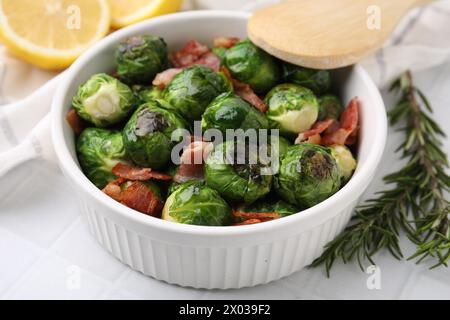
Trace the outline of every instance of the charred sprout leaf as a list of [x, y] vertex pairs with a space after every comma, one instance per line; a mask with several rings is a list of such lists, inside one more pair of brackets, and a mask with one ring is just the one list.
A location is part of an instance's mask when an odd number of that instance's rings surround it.
[[351, 177], [357, 166], [357, 162], [350, 150], [345, 146], [338, 145], [330, 146], [332, 156], [334, 157], [338, 165], [341, 174], [342, 182], [347, 182]]
[[129, 38], [118, 46], [115, 56], [117, 65], [117, 72], [120, 78], [127, 83], [138, 83], [143, 84], [150, 83], [158, 73], [168, 68], [168, 51], [167, 46], [162, 38], [151, 36], [135, 36], [130, 38]]
[[249, 143], [245, 143], [241, 141], [231, 141], [231, 140], [218, 145], [208, 157], [205, 166], [205, 176], [207, 185], [216, 190], [226, 199], [232, 202], [243, 202], [249, 205], [270, 192], [272, 183], [272, 175], [268, 174], [270, 169], [270, 164], [261, 162], [258, 152], [258, 147]]
[[112, 168], [120, 162], [126, 162], [126, 156], [121, 133], [116, 131], [112, 131], [104, 129], [94, 128], [86, 128], [79, 137], [76, 145], [78, 158], [83, 171], [91, 182], [95, 184], [98, 188], [102, 189], [110, 182], [118, 178], [112, 173]]
[[266, 96], [265, 101], [269, 107], [267, 114], [271, 127], [275, 129], [279, 129], [282, 134], [290, 137], [310, 129], [317, 120], [319, 111], [319, 105], [317, 99], [311, 90], [294, 84], [283, 84], [275, 87]]
[[251, 41], [247, 39], [240, 42], [231, 48], [227, 50], [225, 54], [224, 63], [234, 78], [242, 82], [249, 84], [256, 93], [261, 94], [266, 92], [279, 83], [281, 78], [281, 72], [277, 61], [270, 55], [261, 49], [254, 45]]
[[450, 258], [450, 204], [446, 197], [450, 189], [450, 178], [446, 172], [449, 167], [446, 154], [442, 151], [440, 139], [444, 134], [438, 124], [431, 119], [426, 109], [431, 113], [431, 107], [424, 95], [413, 83], [411, 73], [407, 72], [392, 84], [392, 90], [402, 94], [399, 103], [389, 111], [389, 117], [392, 125], [404, 124], [402, 130], [405, 134], [405, 139], [399, 148], [402, 158], [408, 159], [408, 163], [400, 170], [385, 177], [386, 184], [392, 188], [379, 193], [377, 198], [369, 200], [357, 210], [357, 214], [352, 222], [340, 236], [328, 244], [324, 253], [311, 266], [325, 265], [328, 276], [336, 260], [341, 259], [345, 263], [356, 259], [364, 271], [364, 260], [374, 265], [373, 256], [381, 250], [386, 249], [397, 259], [403, 258], [402, 251], [399, 245], [399, 234], [402, 229], [417, 247], [417, 252], [409, 258], [421, 262], [425, 259], [435, 260], [431, 267], [447, 266]]
[[264, 114], [259, 111], [241, 98], [233, 93], [224, 93], [212, 101], [206, 110], [202, 117], [202, 128], [204, 131], [210, 129], [217, 129], [225, 134], [227, 129], [241, 129], [245, 130], [250, 129], [266, 129], [269, 127], [267, 119]]
[[169, 102], [171, 110], [176, 112], [185, 118], [191, 120], [199, 120], [207, 107], [215, 97], [223, 93], [232, 91], [232, 85], [222, 72], [218, 73], [207, 67], [199, 65], [195, 65], [187, 68], [173, 78], [170, 84], [165, 89], [163, 93], [163, 98]]
[[225, 226], [231, 224], [231, 210], [228, 204], [221, 197], [218, 192], [205, 185], [203, 182], [188, 182], [178, 187], [168, 198], [164, 207], [162, 218], [165, 220], [185, 224], [208, 226]]
[[325, 200], [339, 190], [341, 182], [340, 171], [338, 166], [329, 149], [318, 145], [306, 144], [307, 143], [289, 147], [288, 152], [282, 160], [279, 172], [274, 184], [277, 194], [286, 201], [300, 208], [309, 208]]
[[89, 79], [84, 85], [80, 86], [77, 93], [73, 99], [73, 106], [80, 117], [98, 127], [107, 127], [119, 123], [127, 118], [134, 108], [136, 103], [134, 95], [132, 91], [129, 87], [118, 80], [106, 74], [96, 74]]
[[339, 121], [341, 114], [344, 110], [344, 108], [338, 97], [329, 94], [323, 96], [318, 99], [319, 105], [319, 116], [317, 120], [322, 121], [326, 119], [331, 119]]
[[293, 83], [311, 89], [316, 95], [320, 95], [326, 93], [330, 89], [331, 83], [331, 79], [330, 72], [326, 70], [318, 70], [306, 68], [294, 65], [287, 63], [283, 63], [283, 73], [285, 81]]
[[177, 141], [172, 141], [172, 134], [181, 131], [178, 129], [187, 129], [187, 126], [183, 119], [174, 113], [166, 109], [167, 103], [162, 100], [153, 100], [143, 105], [135, 112], [126, 125], [123, 131], [123, 138], [126, 151], [129, 157], [138, 165], [142, 167], [149, 167], [153, 169], [159, 169], [165, 166], [169, 162], [173, 145]]

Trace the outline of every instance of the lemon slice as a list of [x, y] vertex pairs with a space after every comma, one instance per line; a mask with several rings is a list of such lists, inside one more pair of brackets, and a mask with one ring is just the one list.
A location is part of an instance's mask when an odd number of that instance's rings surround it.
[[110, 25], [110, 10], [107, 0], [0, 0], [0, 36], [2, 41], [15, 55], [32, 64], [45, 69], [61, 69], [67, 67], [90, 46], [108, 33]]
[[127, 26], [134, 23], [139, 22], [152, 17], [172, 13], [178, 11], [181, 6], [182, 0], [109, 0], [112, 14], [112, 26], [115, 28], [119, 28]]

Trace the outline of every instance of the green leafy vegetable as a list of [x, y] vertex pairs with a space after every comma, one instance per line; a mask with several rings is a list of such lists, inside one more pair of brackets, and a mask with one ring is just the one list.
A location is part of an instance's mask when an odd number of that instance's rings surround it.
[[[163, 167], [169, 162], [173, 144], [180, 141], [182, 132], [178, 129], [188, 129], [185, 121], [173, 112], [167, 110], [167, 103], [162, 100], [153, 100], [139, 107], [127, 123], [123, 131], [123, 139], [126, 151], [129, 156], [137, 165], [154, 169], [158, 169]], [[172, 134], [179, 132], [179, 137], [172, 141]]]
[[338, 97], [329, 94], [323, 96], [318, 99], [319, 105], [319, 115], [318, 120], [321, 121], [326, 119], [330, 119], [339, 120], [342, 112], [344, 111], [344, 108]]
[[204, 131], [208, 129], [219, 129], [224, 135], [227, 129], [241, 129], [245, 130], [250, 129], [266, 129], [269, 127], [267, 119], [264, 114], [259, 111], [234, 93], [224, 93], [212, 101], [206, 110], [202, 117], [202, 128]]
[[240, 42], [226, 51], [224, 61], [225, 66], [228, 68], [234, 78], [251, 86], [256, 93], [264, 93], [268, 91], [273, 87], [280, 82], [281, 76], [281, 72], [277, 62], [273, 57], [253, 44], [250, 40], [247, 39]]
[[169, 102], [171, 110], [176, 112], [185, 118], [192, 121], [200, 119], [206, 108], [211, 102], [216, 97], [223, 93], [232, 91], [232, 85], [222, 72], [218, 73], [207, 67], [199, 65], [194, 65], [177, 74], [163, 92], [163, 98]]
[[138, 83], [142, 84], [149, 83], [155, 78], [156, 74], [168, 68], [168, 51], [167, 46], [162, 38], [151, 36], [135, 36], [129, 38], [118, 46], [115, 56], [117, 65], [117, 72], [120, 78], [127, 83]]
[[98, 127], [107, 127], [118, 123], [126, 119], [135, 107], [135, 98], [133, 92], [129, 87], [118, 80], [106, 74], [96, 74], [89, 79], [84, 85], [80, 86], [77, 93], [74, 97], [72, 103], [74, 108], [80, 117]]
[[239, 141], [227, 141], [222, 144], [218, 145], [208, 157], [205, 163], [205, 177], [208, 186], [216, 190], [226, 199], [233, 202], [244, 202], [248, 204], [252, 203], [270, 192], [272, 183], [272, 175], [263, 173], [269, 173], [270, 165], [262, 162], [259, 156], [257, 146]]
[[231, 224], [231, 210], [228, 204], [220, 196], [218, 192], [204, 185], [204, 182], [188, 182], [178, 187], [168, 198], [164, 207], [162, 217], [165, 220], [185, 224], [209, 226], [225, 226]]
[[285, 81], [293, 83], [311, 89], [316, 95], [320, 95], [326, 93], [330, 89], [331, 83], [331, 76], [329, 71], [325, 70], [318, 70], [306, 68], [294, 65], [287, 63], [283, 63], [283, 73]]
[[78, 159], [83, 170], [86, 175], [98, 188], [102, 189], [110, 182], [118, 178], [111, 172], [114, 166], [121, 162], [126, 162], [126, 156], [121, 133], [117, 131], [112, 131], [104, 129], [94, 128], [86, 128], [81, 134], [78, 139], [76, 147], [77, 151]]
[[280, 129], [281, 134], [291, 137], [292, 136], [310, 129], [317, 120], [319, 111], [319, 105], [317, 99], [311, 90], [294, 84], [281, 84], [272, 89], [266, 96], [265, 101], [268, 104], [269, 108], [266, 115], [270, 122], [271, 127], [275, 129]]
[[279, 173], [276, 177], [274, 185], [277, 193], [283, 199], [292, 204], [301, 208], [309, 208], [321, 202], [329, 197], [339, 190], [341, 182], [340, 170], [335, 160], [331, 154], [331, 150], [325, 147], [305, 143], [289, 147], [288, 152], [282, 160]]
[[409, 161], [402, 169], [385, 177], [386, 185], [392, 185], [391, 189], [380, 192], [378, 197], [370, 200], [356, 210], [357, 215], [343, 233], [327, 245], [325, 252], [311, 266], [324, 264], [328, 275], [336, 260], [341, 259], [345, 263], [356, 259], [362, 270], [364, 259], [374, 265], [373, 256], [382, 249], [387, 249], [396, 259], [401, 259], [403, 255], [399, 243], [400, 230], [405, 231], [409, 238], [417, 247], [417, 251], [408, 259], [416, 259], [418, 263], [427, 258], [436, 260], [432, 267], [447, 266], [450, 258], [450, 204], [444, 195], [450, 191], [450, 178], [446, 171], [449, 167], [446, 155], [442, 150], [439, 138], [444, 136], [443, 130], [428, 116], [433, 110], [424, 95], [413, 83], [411, 73], [407, 72], [394, 82], [391, 89], [401, 94], [400, 102], [389, 112], [391, 125], [398, 125], [401, 121], [405, 126], [401, 129], [405, 134], [405, 138], [398, 150]]

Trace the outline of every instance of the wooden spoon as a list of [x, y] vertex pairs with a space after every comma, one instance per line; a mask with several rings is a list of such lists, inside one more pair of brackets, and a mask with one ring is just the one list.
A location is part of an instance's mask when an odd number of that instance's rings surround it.
[[254, 13], [248, 24], [248, 33], [251, 40], [257, 45], [276, 57], [294, 64], [317, 69], [333, 69], [354, 64], [380, 47], [386, 39], [392, 32], [402, 17], [411, 9], [417, 6], [433, 2], [430, 0], [292, 0], [268, 7]]

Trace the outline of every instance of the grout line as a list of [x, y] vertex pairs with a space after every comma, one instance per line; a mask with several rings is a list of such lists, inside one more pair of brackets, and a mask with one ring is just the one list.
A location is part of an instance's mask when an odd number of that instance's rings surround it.
[[[104, 292], [100, 294], [100, 299], [103, 300], [108, 300], [111, 298], [109, 298], [115, 291], [120, 285], [125, 278], [133, 272], [135, 271], [131, 269], [131, 268], [127, 266], [121, 273], [117, 278]], [[131, 294], [135, 295], [134, 293]]]
[[[42, 252], [39, 256], [22, 274], [11, 286], [7, 288], [1, 296], [2, 298], [6, 297], [11, 294], [12, 291], [27, 278], [29, 274], [31, 274], [35, 266], [45, 258], [53, 254], [54, 254], [63, 259], [65, 258], [61, 257], [55, 252], [53, 250], [57, 242], [74, 228], [80, 221], [80, 217], [78, 217], [72, 222], [71, 222], [69, 226], [54, 240], [52, 245], [47, 248], [43, 248], [35, 243], [32, 242], [21, 235], [14, 233], [13, 234], [23, 240], [28, 244], [32, 244], [33, 246], [38, 248], [38, 250]], [[10, 232], [12, 232], [7, 229], [4, 229]]]

